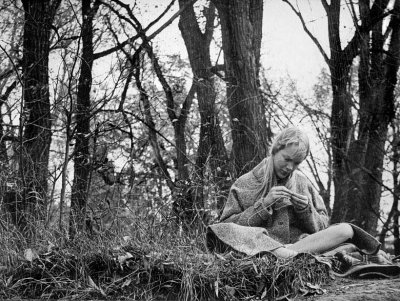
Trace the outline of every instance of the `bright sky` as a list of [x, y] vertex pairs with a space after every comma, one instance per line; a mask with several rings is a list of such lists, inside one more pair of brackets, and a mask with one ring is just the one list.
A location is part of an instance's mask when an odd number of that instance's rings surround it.
[[[281, 0], [264, 0], [263, 40], [262, 41], [262, 63], [265, 68], [270, 68], [269, 75], [274, 77], [273, 79], [288, 75], [298, 82], [299, 89], [304, 91], [311, 88], [322, 67], [327, 67], [318, 49], [304, 31], [300, 22], [288, 5]], [[327, 32], [326, 15], [319, 1], [310, 0], [308, 1], [299, 1], [303, 4], [300, 8], [304, 14], [306, 19], [307, 25], [316, 37], [321, 41], [329, 55], [327, 48]], [[178, 18], [154, 40], [160, 51], [167, 53], [180, 53], [186, 58], [186, 50], [177, 25]], [[159, 14], [169, 1], [153, 0], [140, 0], [137, 5], [142, 7], [142, 21], [146, 24], [146, 16], [153, 18]], [[177, 5], [175, 5], [174, 12], [177, 10]]]
[[[315, 45], [304, 31], [300, 21], [291, 9], [289, 5], [280, 0], [266, 0], [264, 7], [262, 59], [264, 67], [271, 68], [270, 74], [275, 75], [278, 77], [288, 75], [297, 81], [301, 89], [308, 89], [313, 85], [322, 67], [327, 67], [321, 54]], [[306, 5], [300, 9], [308, 17], [306, 21], [308, 26], [312, 32], [318, 39], [322, 45], [327, 45], [327, 32], [326, 15], [319, 1], [312, 1], [312, 6], [308, 0]]]

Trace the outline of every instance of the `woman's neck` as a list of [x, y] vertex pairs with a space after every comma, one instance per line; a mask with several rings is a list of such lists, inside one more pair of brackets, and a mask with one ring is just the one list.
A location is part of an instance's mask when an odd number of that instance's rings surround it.
[[292, 177], [292, 175], [291, 173], [288, 177], [281, 179], [277, 177], [276, 176], [277, 184], [277, 185], [282, 186], [286, 186], [286, 185], [291, 177]]

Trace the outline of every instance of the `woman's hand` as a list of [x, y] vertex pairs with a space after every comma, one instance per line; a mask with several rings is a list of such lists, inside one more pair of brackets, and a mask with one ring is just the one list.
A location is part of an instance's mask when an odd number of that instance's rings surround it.
[[290, 192], [291, 195], [290, 200], [296, 209], [300, 210], [305, 209], [308, 205], [308, 197], [291, 191]]
[[263, 203], [265, 207], [270, 206], [280, 199], [285, 198], [286, 198], [290, 199], [293, 193], [288, 189], [284, 186], [276, 186], [272, 187], [268, 194], [263, 200]]

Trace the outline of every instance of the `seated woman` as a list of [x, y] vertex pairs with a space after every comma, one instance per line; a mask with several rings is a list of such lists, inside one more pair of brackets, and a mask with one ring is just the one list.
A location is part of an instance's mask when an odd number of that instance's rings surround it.
[[265, 159], [252, 170], [236, 180], [231, 189], [220, 219], [220, 223], [209, 226], [207, 237], [207, 245], [211, 250], [222, 251], [230, 248], [248, 255], [253, 255], [267, 251], [284, 258], [295, 256], [298, 252], [306, 252], [316, 254], [322, 254], [337, 247], [346, 242], [351, 242], [362, 252], [366, 254], [373, 254], [378, 252], [380, 245], [378, 241], [360, 228], [350, 224], [342, 223], [329, 226], [329, 219], [326, 208], [322, 199], [307, 178], [296, 170], [299, 164], [305, 160], [309, 152], [309, 140], [305, 133], [296, 128], [287, 128], [278, 135], [272, 145], [270, 157]]

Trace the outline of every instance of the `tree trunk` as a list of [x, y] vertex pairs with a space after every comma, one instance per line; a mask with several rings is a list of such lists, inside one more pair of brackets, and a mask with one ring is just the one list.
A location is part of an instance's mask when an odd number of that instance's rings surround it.
[[22, 66], [23, 78], [23, 90], [24, 110], [22, 119], [24, 130], [22, 141], [20, 157], [20, 167], [21, 183], [23, 187], [23, 194], [17, 197], [18, 209], [20, 216], [16, 218], [17, 226], [28, 239], [32, 239], [36, 233], [35, 221], [42, 222], [45, 217], [47, 201], [47, 189], [49, 152], [51, 140], [51, 122], [50, 107], [48, 66], [50, 46], [50, 33], [55, 13], [61, 1], [44, 1], [22, 0], [25, 13], [25, 19], [23, 33], [23, 62]]
[[351, 109], [351, 97], [348, 92], [347, 88], [348, 82], [348, 70], [350, 66], [343, 67], [339, 65], [338, 68], [336, 62], [332, 59], [331, 71], [333, 92], [331, 120], [331, 137], [333, 164], [333, 176], [335, 197], [332, 212], [332, 222], [336, 222], [336, 218], [341, 217], [345, 208], [345, 203], [347, 199], [347, 195], [348, 191], [343, 188], [346, 182], [346, 161], [348, 153], [348, 143], [353, 140]]
[[[215, 102], [216, 96], [214, 76], [211, 72], [210, 44], [212, 39], [215, 15], [215, 7], [211, 2], [209, 7], [205, 9], [206, 25], [203, 34], [197, 21], [193, 6], [187, 7], [182, 13], [179, 22], [179, 27], [186, 46], [193, 74], [193, 84], [197, 94], [201, 123], [199, 145], [197, 153], [195, 181], [196, 185], [195, 202], [202, 208], [204, 207], [203, 192], [202, 194], [203, 186], [204, 173], [207, 163], [209, 166], [213, 175], [212, 180], [217, 184], [221, 196], [217, 202], [218, 209], [222, 209], [228, 190], [227, 179], [229, 175], [228, 156], [225, 147], [216, 106]], [[189, 0], [180, 0], [179, 3], [182, 8]]]
[[[357, 139], [350, 142], [348, 157], [345, 164], [346, 170], [343, 185], [339, 187], [348, 194], [344, 199], [345, 203], [335, 207], [342, 207], [340, 212], [336, 211], [332, 218], [332, 222], [350, 221], [372, 234], [376, 234], [379, 212], [381, 192], [382, 171], [388, 127], [394, 115], [394, 87], [397, 82], [397, 73], [399, 65], [399, 54], [400, 47], [398, 15], [399, 11], [399, 2], [395, 1], [394, 13], [389, 24], [392, 31], [391, 39], [386, 56], [384, 54], [384, 37], [382, 33], [382, 20], [371, 26], [372, 30], [359, 32], [360, 38], [359, 95], [360, 99], [359, 122]], [[370, 9], [368, 2], [360, 1], [360, 11], [362, 23], [362, 28], [367, 28], [372, 19], [379, 19], [388, 3], [381, 3], [378, 10]]]
[[348, 145], [353, 139], [353, 124], [351, 112], [351, 96], [348, 89], [350, 81], [350, 68], [357, 53], [356, 50], [357, 46], [350, 44], [344, 49], [342, 49], [339, 29], [340, 29], [340, 1], [334, 1], [329, 5], [325, 3], [324, 7], [327, 13], [328, 21], [328, 33], [331, 56], [327, 61], [331, 74], [332, 96], [331, 121], [331, 136], [332, 154], [333, 178], [335, 190], [335, 198], [332, 213], [332, 222], [338, 215], [340, 218], [348, 192], [342, 188], [345, 182], [346, 169], [345, 166], [348, 153]]
[[[162, 69], [151, 45], [145, 40], [144, 45], [143, 45], [152, 63], [155, 72], [162, 86], [165, 93], [168, 116], [173, 126], [176, 149], [176, 161], [177, 175], [175, 180], [170, 187], [174, 200], [172, 207], [173, 212], [180, 222], [187, 226], [191, 224], [196, 217], [194, 196], [191, 189], [192, 185], [189, 175], [188, 165], [189, 161], [187, 156], [185, 134], [186, 121], [193, 101], [194, 93], [193, 84], [181, 107], [180, 115], [176, 110], [174, 96], [171, 88], [163, 73]], [[158, 165], [163, 169], [161, 160], [159, 160]], [[146, 111], [148, 115], [151, 111]]]
[[232, 157], [236, 177], [248, 171], [267, 156], [268, 146], [268, 134], [264, 108], [262, 104], [259, 89], [259, 77], [258, 77], [262, 31], [263, 0], [250, 1], [232, 0], [213, 0], [220, 15], [225, 67], [225, 76], [227, 83], [227, 101], [230, 115], [232, 132]]
[[88, 197], [89, 180], [90, 170], [90, 152], [89, 148], [90, 134], [90, 127], [91, 109], [90, 94], [92, 82], [93, 48], [93, 18], [97, 11], [99, 4], [97, 0], [92, 8], [90, 0], [82, 0], [82, 27], [81, 31], [82, 45], [82, 53], [80, 75], [78, 85], [76, 117], [76, 130], [74, 158], [74, 177], [71, 195], [71, 206], [69, 228], [70, 237], [73, 238], [77, 232], [81, 232], [85, 231], [86, 208]]
[[385, 145], [387, 138], [388, 128], [393, 119], [395, 114], [394, 103], [395, 101], [394, 90], [397, 83], [397, 74], [399, 69], [400, 57], [400, 1], [396, 0], [394, 6], [394, 12], [389, 25], [391, 27], [392, 33], [388, 51], [384, 57], [384, 44], [381, 23], [377, 27], [372, 36], [372, 45], [373, 49], [382, 49], [376, 54], [373, 50], [371, 75], [374, 83], [370, 92], [372, 101], [367, 108], [370, 122], [368, 133], [368, 143], [366, 157], [364, 178], [363, 185], [364, 199], [362, 203], [362, 209], [360, 219], [362, 221], [368, 221], [364, 227], [368, 232], [375, 233], [379, 216], [383, 164], [385, 153]]

